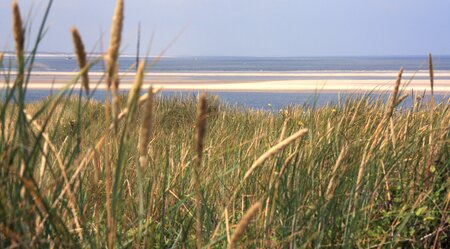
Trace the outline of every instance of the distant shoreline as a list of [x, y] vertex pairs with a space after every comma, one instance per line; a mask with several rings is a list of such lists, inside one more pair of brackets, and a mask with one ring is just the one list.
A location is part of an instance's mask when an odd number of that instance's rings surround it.
[[[232, 77], [236, 76], [251, 77], [267, 76], [274, 77], [307, 77], [305, 76], [315, 77], [383, 77], [387, 79], [395, 78], [399, 71], [389, 70], [370, 70], [366, 71], [358, 70], [351, 71], [347, 70], [337, 70], [323, 71], [319, 70], [303, 71], [166, 71], [168, 72], [160, 71], [152, 72], [150, 69], [150, 72], [145, 73], [145, 76], [206, 76], [211, 77], [224, 76], [228, 76]], [[79, 72], [59, 71], [33, 71], [31, 76], [76, 76]], [[415, 71], [403, 72], [403, 77], [429, 77], [429, 72], [425, 70]], [[435, 77], [446, 77], [449, 82], [450, 80], [450, 71], [444, 70], [434, 70]], [[135, 76], [134, 70], [129, 72], [122, 72], [118, 74], [121, 76]], [[101, 76], [105, 74], [104, 72], [89, 72], [89, 76]], [[15, 70], [10, 75], [16, 75]]]
[[[260, 56], [252, 55], [165, 55], [161, 58], [288, 58], [286, 59], [293, 58], [427, 58], [428, 54], [409, 54], [405, 55], [397, 54], [365, 54], [360, 55], [296, 55], [292, 56], [280, 55], [258, 55]], [[71, 51], [69, 52], [40, 52], [35, 55], [37, 57], [54, 57], [77, 56]], [[120, 54], [120, 58], [136, 58], [136, 54], [132, 53], [128, 53], [124, 54]], [[15, 51], [4, 51], [4, 56], [15, 57]], [[92, 52], [87, 55], [93, 57], [99, 57], [104, 53]], [[433, 54], [434, 57], [450, 57], [450, 54]], [[156, 55], [142, 56], [141, 54], [140, 58], [155, 58], [160, 55]], [[26, 52], [25, 55], [30, 57], [31, 53], [30, 52]]]

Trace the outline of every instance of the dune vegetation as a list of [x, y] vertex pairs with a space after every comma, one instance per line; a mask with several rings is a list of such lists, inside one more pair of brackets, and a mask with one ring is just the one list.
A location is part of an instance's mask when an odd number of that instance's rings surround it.
[[[164, 98], [155, 93], [161, 89], [142, 89], [145, 69], [158, 61], [140, 63], [133, 87], [127, 95], [119, 94], [120, 85], [117, 68], [123, 20], [123, 0], [118, 0], [114, 15], [109, 48], [105, 55], [97, 61], [87, 61], [81, 34], [73, 28], [74, 48], [80, 67], [79, 75], [58, 93], [35, 103], [28, 103], [25, 99], [35, 56], [44, 33], [45, 21], [51, 6], [50, 1], [35, 44], [28, 56], [24, 54], [25, 35], [18, 5], [13, 3], [17, 71], [3, 70], [2, 79], [5, 83], [0, 108], [0, 247], [75, 248], [193, 248], [399, 248], [448, 248], [450, 244], [450, 218], [449, 213], [450, 191], [450, 106], [447, 98], [439, 102], [407, 95], [403, 90], [401, 69], [388, 101], [369, 95], [349, 97], [339, 103], [322, 107], [290, 106], [278, 111], [249, 110], [226, 105], [202, 92], [198, 97]], [[99, 102], [91, 98], [96, 86], [89, 79], [89, 66], [105, 59], [106, 68], [104, 80], [95, 84], [107, 84], [109, 93], [104, 101]], [[413, 98], [412, 106], [400, 106], [406, 98]], [[5, 59], [0, 55], [2, 69], [7, 68]]]

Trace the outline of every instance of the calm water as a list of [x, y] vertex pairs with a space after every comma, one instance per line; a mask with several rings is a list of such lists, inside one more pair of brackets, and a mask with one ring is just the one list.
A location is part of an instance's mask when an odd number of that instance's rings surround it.
[[[310, 107], [321, 107], [330, 104], [336, 104], [343, 101], [350, 96], [362, 96], [362, 94], [336, 93], [274, 93], [252, 92], [217, 92], [208, 92], [208, 95], [213, 96], [217, 96], [221, 102], [229, 105], [252, 109], [260, 109], [272, 111], [277, 111], [291, 105], [300, 105]], [[28, 101], [37, 101], [56, 92], [49, 90], [32, 90], [27, 95]], [[195, 96], [199, 93], [196, 92], [184, 91], [183, 92], [165, 91], [157, 95], [161, 97], [169, 97], [174, 96], [184, 98]], [[93, 94], [92, 98], [99, 101], [103, 101], [105, 98], [105, 90], [98, 90]], [[448, 101], [450, 100], [449, 96], [441, 95], [435, 95], [435, 100], [439, 101], [443, 100]], [[387, 100], [389, 96], [386, 94], [372, 94], [371, 97], [375, 99], [381, 96], [382, 99]], [[402, 104], [403, 107], [410, 107], [412, 104], [412, 100], [409, 96]], [[425, 95], [425, 101], [430, 97]]]
[[[284, 72], [295, 71], [338, 71], [342, 72], [357, 71], [385, 71], [397, 70], [401, 67], [413, 71], [427, 68], [427, 56], [409, 56], [407, 57], [289, 57], [285, 58], [245, 57], [188, 57], [164, 58], [150, 71], [167, 72], [221, 72], [237, 71], [241, 72], [270, 71]], [[328, 103], [335, 103], [346, 95], [335, 93], [321, 93], [317, 95], [310, 93], [266, 93], [232, 92], [212, 92], [208, 94], [219, 96], [222, 101], [232, 105], [237, 105], [249, 108], [266, 109], [278, 109], [288, 105], [297, 104], [304, 104], [322, 106]], [[34, 66], [34, 71], [57, 72], [69, 72], [77, 70], [76, 60], [71, 55], [48, 55], [46, 56], [37, 56]], [[450, 70], [450, 56], [434, 56], [434, 70]], [[30, 90], [27, 95], [28, 101], [35, 101], [51, 94], [51, 90]], [[135, 58], [126, 57], [120, 59], [120, 71], [127, 71], [134, 66]], [[179, 95], [186, 96], [196, 92], [170, 92], [164, 91], [163, 96]], [[104, 99], [105, 91], [97, 91], [93, 97], [99, 100]], [[104, 71], [102, 61], [93, 67], [92, 71]], [[408, 104], [412, 101], [408, 98], [405, 103]], [[13, 65], [13, 57], [8, 57]], [[437, 99], [444, 98], [441, 94]]]
[[[154, 71], [173, 72], [186, 71], [363, 71], [398, 70], [403, 67], [407, 70], [427, 69], [427, 56], [404, 56], [402, 57], [173, 57], [163, 58], [151, 69]], [[76, 59], [70, 55], [48, 55], [46, 56], [37, 56], [34, 66], [34, 71], [73, 71], [77, 70]], [[450, 56], [434, 56], [434, 70], [450, 70]], [[125, 57], [120, 59], [120, 71], [125, 71], [133, 67], [136, 60], [132, 57]], [[104, 71], [104, 67], [103, 62], [98, 62], [92, 69], [92, 71]]]

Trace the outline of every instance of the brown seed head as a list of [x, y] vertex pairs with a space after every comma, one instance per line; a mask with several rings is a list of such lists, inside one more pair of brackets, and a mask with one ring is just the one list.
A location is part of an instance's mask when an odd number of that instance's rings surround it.
[[112, 24], [110, 36], [110, 45], [108, 50], [107, 59], [107, 81], [109, 87], [114, 81], [114, 84], [118, 84], [118, 81], [114, 79], [118, 77], [114, 75], [117, 74], [116, 66], [118, 58], [122, 32], [124, 15], [124, 4], [123, 0], [117, 0], [115, 11], [112, 21]]
[[230, 243], [228, 247], [230, 249], [235, 248], [235, 245], [238, 240], [242, 237], [250, 222], [255, 215], [260, 209], [262, 205], [260, 204], [262, 203], [258, 202], [253, 205], [253, 206], [249, 208], [243, 217], [242, 217], [237, 226], [236, 229], [231, 237], [231, 239]]
[[405, 94], [400, 97], [398, 99], [395, 106], [396, 107], [404, 101], [409, 95], [410, 94]]
[[73, 41], [78, 63], [81, 73], [82, 81], [82, 85], [86, 92], [86, 94], [89, 94], [89, 80], [87, 62], [87, 58], [84, 45], [80, 35], [78, 31], [74, 26], [71, 30]]
[[387, 113], [387, 117], [391, 117], [393, 113], [395, 107], [397, 103], [397, 97], [401, 83], [402, 75], [404, 71], [403, 67], [402, 67], [399, 72], [397, 77], [396, 82], [391, 98], [391, 102], [389, 107], [389, 111]]
[[251, 166], [247, 171], [244, 176], [244, 180], [246, 180], [252, 173], [256, 168], [265, 162], [265, 161], [273, 156], [290, 144], [294, 142], [299, 138], [303, 136], [308, 133], [308, 129], [301, 129], [292, 135], [272, 147], [259, 157]]
[[195, 181], [196, 203], [196, 220], [197, 218], [196, 226], [197, 248], [202, 248], [201, 231], [202, 226], [201, 215], [201, 191], [200, 193], [201, 184], [200, 175], [202, 159], [204, 138], [206, 133], [207, 104], [206, 97], [204, 91], [199, 97], [199, 102], [197, 112], [197, 119], [195, 139], [196, 157], [196, 166], [194, 172]]
[[204, 137], [206, 133], [206, 127], [207, 109], [207, 105], [206, 94], [202, 93], [199, 98], [199, 102], [197, 112], [197, 123], [196, 127], [197, 131], [196, 136], [196, 146], [197, 160], [201, 161], [203, 149], [203, 143]]
[[331, 171], [331, 177], [328, 184], [325, 196], [326, 201], [331, 199], [333, 190], [335, 186], [335, 180], [337, 173], [337, 171], [341, 164], [347, 152], [347, 146], [345, 146], [341, 151], [336, 161], [336, 162]]
[[433, 62], [432, 55], [430, 52], [429, 57], [429, 74], [430, 80], [431, 92], [433, 96], [434, 94], [434, 77]]
[[145, 107], [142, 128], [141, 126], [140, 138], [139, 149], [140, 153], [141, 167], [145, 167], [147, 160], [147, 154], [148, 146], [150, 138], [150, 134], [152, 130], [153, 108], [153, 87], [150, 87], [147, 99], [145, 103]]
[[21, 16], [19, 7], [16, 0], [13, 3], [13, 31], [15, 43], [17, 62], [19, 68], [23, 67], [24, 59], [24, 31]]
[[133, 106], [138, 100], [140, 92], [143, 83], [145, 64], [146, 66], [145, 60], [144, 60], [142, 61], [141, 61], [138, 67], [137, 73], [136, 74], [134, 83], [130, 91], [127, 102], [127, 106], [130, 111]]

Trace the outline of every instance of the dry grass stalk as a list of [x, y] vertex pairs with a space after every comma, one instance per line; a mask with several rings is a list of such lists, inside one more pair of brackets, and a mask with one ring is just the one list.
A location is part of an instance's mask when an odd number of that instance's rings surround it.
[[[107, 140], [107, 138], [110, 133], [110, 131], [115, 127], [111, 126], [110, 126], [102, 135], [94, 147], [89, 150], [89, 151], [80, 163], [77, 169], [73, 174], [71, 180], [71, 184], [73, 183], [75, 179], [80, 173], [82, 169], [87, 166], [87, 165], [93, 158], [96, 152], [96, 151], [100, 151], [100, 150], [103, 146]], [[147, 93], [140, 97], [139, 101], [139, 105], [141, 105], [145, 103], [149, 97], [149, 93]], [[124, 109], [119, 116], [119, 121], [126, 117], [128, 113], [128, 109]], [[162, 89], [158, 88], [160, 89], [153, 90], [153, 95], [159, 92]], [[105, 167], [105, 176], [106, 174], [106, 170], [111, 170], [107, 167]], [[64, 189], [61, 193], [64, 193], [68, 190]], [[105, 158], [108, 159], [108, 157]], [[107, 111], [106, 114], [108, 113]]]
[[[440, 235], [440, 233], [444, 231], [445, 230], [443, 227], [448, 216], [449, 215], [442, 215], [439, 227], [436, 232], [435, 239], [434, 238], [433, 248], [439, 248], [438, 245], [438, 239]], [[448, 192], [444, 201], [445, 204], [443, 209], [443, 213], [449, 213], [447, 212], [448, 208], [450, 199], [450, 192]]]
[[332, 169], [331, 173], [331, 177], [326, 191], [325, 198], [327, 201], [330, 200], [333, 194], [335, 186], [335, 179], [337, 170], [341, 164], [343, 159], [347, 152], [347, 147], [344, 147], [341, 151], [335, 164]]
[[401, 97], [399, 97], [395, 106], [396, 107], [404, 101], [409, 95], [410, 94], [406, 94], [402, 95]]
[[358, 172], [356, 184], [356, 188], [355, 195], [356, 197], [358, 195], [358, 191], [361, 185], [361, 183], [365, 170], [366, 165], [369, 160], [370, 155], [367, 151], [367, 145], [363, 155], [360, 166]]
[[287, 124], [289, 120], [287, 117], [284, 121], [280, 135], [278, 142], [278, 143], [282, 141], [284, 139], [287, 127]]
[[[64, 228], [64, 225], [61, 219], [54, 218], [54, 213], [50, 214], [49, 210], [45, 204], [45, 200], [43, 199], [39, 190], [35, 184], [35, 182], [31, 180], [26, 177], [22, 177], [18, 176], [23, 185], [33, 198], [33, 200], [36, 206], [44, 216], [43, 222], [44, 221], [48, 219], [56, 226], [58, 231], [64, 231], [63, 226]], [[78, 233], [82, 233], [81, 229], [79, 228], [76, 229]], [[61, 234], [63, 235], [67, 238], [68, 234]], [[32, 239], [33, 243], [35, 241], [36, 237]], [[37, 228], [41, 230], [41, 226]]]
[[143, 121], [142, 127], [141, 127], [139, 143], [140, 161], [141, 168], [144, 175], [145, 166], [147, 165], [147, 154], [148, 146], [150, 138], [150, 134], [152, 130], [153, 110], [153, 89], [151, 86], [148, 92], [148, 97], [145, 106]]
[[13, 3], [13, 32], [15, 43], [16, 54], [17, 60], [17, 64], [19, 69], [23, 69], [24, 61], [24, 40], [25, 42], [24, 34], [24, 30], [22, 22], [22, 20], [19, 7], [16, 0]]
[[[118, 123], [120, 121], [129, 114], [129, 110], [128, 108], [124, 108], [120, 113], [117, 118]], [[149, 94], [147, 93], [141, 96], [140, 97], [138, 103], [139, 106], [143, 105], [147, 100], [149, 98]], [[157, 93], [161, 90], [161, 88], [157, 88], [159, 89], [153, 90], [153, 95]], [[112, 124], [109, 128], [109, 130], [113, 130], [114, 128], [114, 124]], [[105, 137], [105, 134], [104, 135]]]
[[0, 65], [4, 64], [3, 63], [4, 53], [0, 53]]
[[145, 65], [146, 65], [145, 60], [144, 60], [139, 63], [138, 69], [136, 74], [134, 83], [131, 89], [130, 90], [127, 102], [127, 106], [129, 110], [134, 104], [133, 101], [138, 100], [138, 95], [139, 97], [142, 86], [143, 82]]
[[114, 130], [117, 134], [117, 130], [119, 121], [118, 116], [119, 116], [121, 111], [120, 108], [120, 99], [118, 91], [119, 79], [117, 72], [114, 77], [114, 82], [115, 82], [112, 86], [111, 90], [112, 98], [111, 108], [112, 118]]
[[196, 148], [197, 162], [201, 162], [203, 151], [203, 143], [204, 137], [206, 133], [206, 125], [207, 109], [207, 105], [206, 94], [202, 93], [199, 98], [199, 102], [197, 112], [196, 136]]
[[45, 202], [41, 196], [40, 197], [39, 191], [36, 187], [33, 181], [27, 178], [28, 177], [23, 177], [19, 176], [19, 178], [22, 182], [23, 186], [27, 189], [27, 191], [33, 198], [33, 200], [38, 210], [47, 217], [51, 217], [50, 213], [48, 212], [47, 208], [44, 203], [46, 203]]
[[228, 247], [230, 249], [235, 248], [235, 245], [238, 240], [242, 237], [249, 224], [252, 219], [261, 208], [261, 206], [262, 206], [260, 202], [256, 202], [252, 207], [250, 207], [241, 219], [238, 224], [235, 231], [234, 232], [231, 237], [231, 240]]
[[282, 178], [287, 168], [287, 167], [292, 160], [298, 154], [297, 150], [287, 157], [279, 173], [275, 183], [274, 189], [274, 193], [271, 207], [267, 206], [266, 205], [265, 215], [267, 216], [269, 207], [271, 211], [269, 218], [267, 222], [265, 221], [264, 227], [267, 228], [267, 224], [271, 224], [271, 223], [273, 219], [274, 213], [276, 209], [275, 206], [276, 200], [278, 196], [278, 191], [281, 181]]
[[391, 98], [391, 102], [389, 106], [388, 112], [386, 117], [389, 118], [392, 116], [394, 109], [397, 103], [397, 97], [399, 90], [401, 82], [402, 77], [404, 70], [402, 67], [399, 72], [397, 77], [396, 82]]
[[206, 94], [203, 92], [199, 97], [199, 102], [197, 112], [197, 119], [195, 139], [196, 156], [195, 161], [196, 161], [195, 174], [195, 180], [196, 202], [196, 212], [197, 224], [196, 228], [197, 232], [197, 247], [201, 248], [202, 241], [201, 236], [201, 230], [202, 226], [201, 217], [201, 194], [200, 189], [201, 185], [200, 178], [200, 174], [202, 162], [204, 139], [206, 132], [207, 105]]
[[78, 31], [74, 26], [71, 30], [72, 36], [73, 41], [78, 64], [80, 69], [82, 81], [82, 85], [86, 92], [86, 94], [89, 94], [89, 80], [88, 71], [87, 58], [84, 45], [80, 35]]
[[382, 171], [385, 184], [386, 197], [388, 201], [389, 205], [388, 203], [389, 207], [392, 199], [391, 196], [390, 192], [391, 193], [390, 189], [389, 182], [385, 168], [384, 162], [382, 161], [381, 160]]
[[281, 150], [296, 140], [304, 135], [308, 132], [308, 129], [302, 129], [285, 139], [268, 150], [255, 161], [246, 173], [243, 180], [247, 179], [256, 168]]
[[[105, 182], [105, 192], [106, 226], [106, 243], [108, 248], [114, 249], [115, 241], [115, 222], [114, 218], [112, 214], [112, 201], [111, 199], [112, 195], [111, 191], [112, 185], [112, 166], [110, 162], [111, 145], [111, 141], [110, 131], [116, 127], [116, 123], [112, 123], [109, 128], [104, 133], [102, 137], [98, 140], [94, 150], [91, 150], [89, 155], [85, 157], [79, 165], [79, 169], [86, 167], [88, 161], [86, 160], [88, 157], [90, 162], [91, 158], [96, 150], [101, 150], [103, 146], [104, 162]], [[105, 108], [105, 116], [106, 124], [111, 124], [110, 112], [111, 114], [111, 103], [108, 95], [106, 95]]]
[[[68, 192], [64, 191], [60, 194], [66, 193], [69, 201], [69, 206], [72, 213], [74, 217], [74, 222], [81, 240], [83, 239], [83, 236], [81, 226], [81, 219], [78, 215], [78, 207], [75, 196], [71, 190], [70, 191], [71, 184], [68, 177], [66, 172], [66, 168], [55, 146], [51, 141], [49, 136], [47, 132], [45, 132], [43, 128], [38, 124], [36, 120], [33, 120], [32, 116], [30, 115], [24, 110], [23, 112], [27, 120], [40, 132], [42, 132], [42, 136], [49, 147], [54, 154], [58, 165], [60, 169], [63, 179], [65, 183], [65, 188]], [[52, 109], [56, 108], [56, 104], [53, 104], [51, 107], [50, 113], [52, 113]]]
[[434, 77], [433, 62], [432, 55], [433, 54], [429, 53], [429, 58], [428, 56], [429, 62], [429, 75], [430, 79], [431, 93], [433, 97], [434, 94]]
[[326, 138], [329, 143], [332, 141], [330, 141], [331, 137], [332, 131], [334, 128], [335, 127], [331, 127], [331, 123], [329, 119], [327, 122], [327, 127]]
[[118, 59], [120, 46], [121, 42], [121, 38], [123, 26], [124, 12], [124, 0], [117, 0], [116, 6], [112, 22], [110, 37], [110, 43], [106, 58], [107, 72], [107, 84], [110, 89], [112, 85], [111, 94], [112, 92], [112, 118], [114, 126], [117, 132], [118, 120], [118, 116], [120, 112], [120, 101], [118, 93], [119, 84], [118, 67]]
[[112, 192], [111, 194], [112, 184], [112, 174], [111, 170], [112, 166], [109, 160], [109, 156], [108, 153], [111, 149], [111, 145], [109, 143], [105, 148], [105, 189], [106, 195], [105, 193], [106, 199], [106, 213], [107, 217], [106, 224], [106, 236], [107, 244], [108, 248], [115, 248], [115, 238], [116, 232], [115, 219], [113, 215], [112, 214], [112, 202], [111, 198]]
[[11, 241], [11, 248], [15, 248], [20, 246], [18, 244], [19, 242], [20, 240], [21, 242], [21, 238], [13, 231], [8, 227], [2, 224], [0, 224], [0, 234], [3, 234], [3, 236], [10, 239]]
[[446, 196], [445, 203], [446, 201], [446, 205], [448, 205], [450, 202], [450, 191], [449, 191]]
[[231, 243], [231, 237], [230, 232], [229, 221], [228, 208], [225, 208], [224, 214], [225, 216], [225, 222], [226, 230], [227, 242], [230, 243]]
[[45, 167], [47, 163], [48, 151], [48, 146], [49, 148], [48, 142], [45, 141], [44, 144], [42, 154], [41, 164], [40, 168], [39, 177], [39, 181], [38, 186], [41, 187], [42, 187], [43, 178], [44, 178]]
[[140, 95], [139, 101], [139, 105], [141, 105], [145, 103], [146, 103], [146, 102], [149, 97], [154, 97], [149, 95], [154, 95], [158, 93], [163, 89], [161, 88], [156, 88], [156, 89], [152, 87], [152, 92], [149, 92], [141, 96]]
[[119, 82], [115, 79], [117, 76], [117, 62], [118, 58], [122, 32], [124, 15], [124, 0], [117, 0], [116, 6], [113, 18], [112, 20], [112, 24], [110, 36], [110, 42], [106, 60], [107, 60], [107, 79], [108, 85], [110, 88], [112, 83], [117, 84]]

